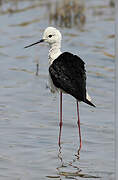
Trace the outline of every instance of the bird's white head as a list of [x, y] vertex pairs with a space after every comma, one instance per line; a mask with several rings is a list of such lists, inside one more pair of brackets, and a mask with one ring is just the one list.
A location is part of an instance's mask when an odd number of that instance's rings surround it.
[[60, 31], [53, 27], [50, 27], [46, 28], [43, 35], [43, 39], [42, 39], [39, 41], [30, 45], [24, 47], [27, 48], [37, 44], [42, 42], [46, 42], [51, 46], [55, 45], [60, 47], [62, 36], [60, 32]]
[[43, 36], [43, 40], [48, 43], [50, 44], [48, 45], [56, 44], [60, 44], [61, 42], [62, 36], [60, 32], [60, 31], [53, 27], [49, 27], [45, 29]]

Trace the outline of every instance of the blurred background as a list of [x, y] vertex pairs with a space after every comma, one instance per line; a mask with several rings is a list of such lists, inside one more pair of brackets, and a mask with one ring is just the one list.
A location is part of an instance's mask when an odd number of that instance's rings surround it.
[[[115, 50], [115, 33], [114, 22], [115, 4], [113, 0], [65, 0], [61, 1], [51, 0], [0, 0], [0, 20], [1, 24], [0, 29], [0, 111], [0, 180], [34, 180], [57, 179], [61, 180], [66, 179], [76, 179], [91, 180], [96, 179], [110, 180], [114, 179], [114, 161], [115, 157], [114, 152], [114, 92]], [[87, 73], [87, 88], [93, 102], [97, 107], [93, 108], [83, 103], [80, 104], [80, 112], [81, 128], [83, 145], [79, 157], [77, 153], [79, 145], [76, 110], [76, 104], [75, 99], [68, 95], [63, 95], [63, 118], [62, 141], [61, 150], [58, 146], [59, 121], [58, 117], [59, 105], [59, 99], [58, 95], [51, 94], [48, 88], [48, 48], [46, 44], [41, 44], [25, 50], [24, 46], [37, 41], [42, 38], [43, 31], [48, 26], [53, 26], [57, 28], [61, 31], [63, 37], [62, 44], [62, 51], [69, 51], [78, 55], [85, 61]], [[39, 63], [39, 73], [36, 77], [36, 64]]]

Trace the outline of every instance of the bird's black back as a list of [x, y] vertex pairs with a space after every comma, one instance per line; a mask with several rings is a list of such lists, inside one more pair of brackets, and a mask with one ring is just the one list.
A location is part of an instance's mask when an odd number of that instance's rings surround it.
[[77, 100], [81, 101], [85, 101], [86, 99], [86, 75], [85, 64], [83, 60], [79, 57], [68, 52], [64, 52], [56, 59], [53, 62], [50, 66], [49, 68], [49, 72], [53, 82], [56, 87], [62, 89], [62, 90], [76, 98]]

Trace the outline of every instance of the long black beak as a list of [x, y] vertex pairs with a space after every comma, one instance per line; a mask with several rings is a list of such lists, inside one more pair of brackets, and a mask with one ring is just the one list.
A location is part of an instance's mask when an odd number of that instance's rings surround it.
[[34, 43], [24, 47], [24, 48], [28, 48], [39, 43], [44, 42], [44, 39], [42, 39], [39, 41]]

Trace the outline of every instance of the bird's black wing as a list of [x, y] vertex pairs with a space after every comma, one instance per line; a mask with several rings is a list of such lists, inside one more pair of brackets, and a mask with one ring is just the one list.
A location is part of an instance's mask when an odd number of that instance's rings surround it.
[[85, 64], [83, 60], [79, 57], [68, 52], [64, 52], [64, 53], [60, 55], [57, 59], [54, 60], [52, 64], [49, 68], [49, 72], [53, 82], [56, 87], [61, 89], [67, 93], [72, 95], [73, 96], [77, 99], [81, 101], [84, 101], [86, 98], [86, 77]]

